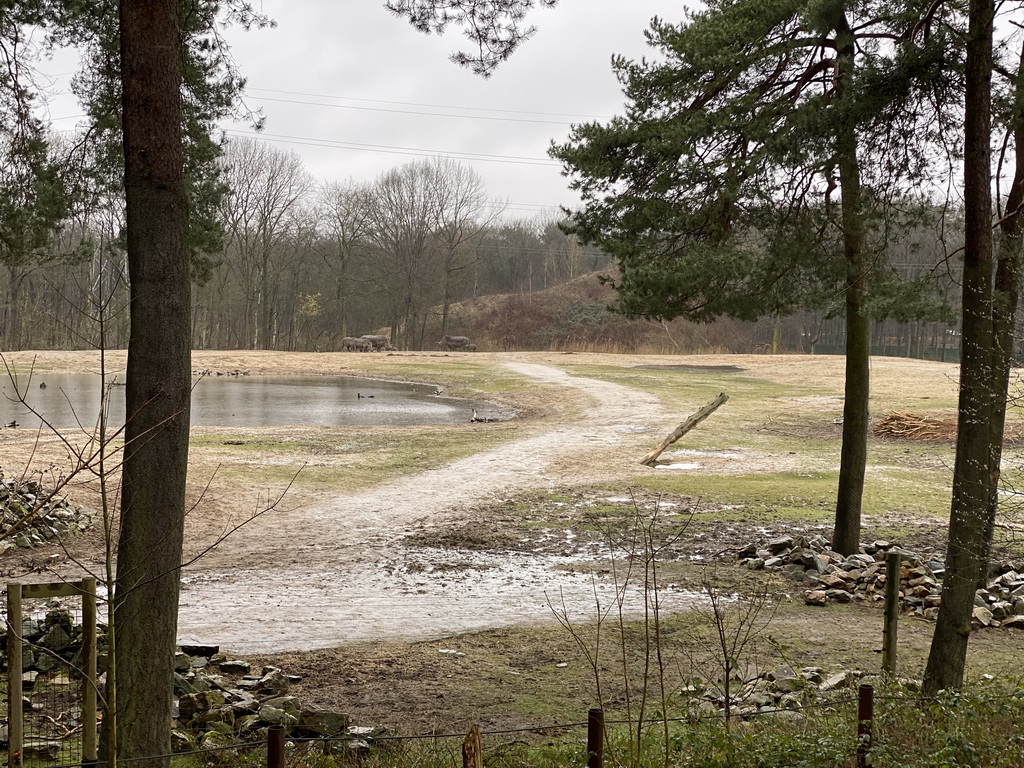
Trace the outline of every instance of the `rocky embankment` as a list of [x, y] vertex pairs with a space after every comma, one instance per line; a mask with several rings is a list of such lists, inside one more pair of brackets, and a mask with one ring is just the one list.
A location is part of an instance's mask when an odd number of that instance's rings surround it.
[[47, 489], [38, 481], [6, 477], [0, 469], [0, 555], [15, 548], [32, 548], [60, 538], [77, 535], [91, 526], [97, 513], [80, 505], [70, 503], [67, 499]]
[[[376, 729], [352, 727], [346, 715], [305, 705], [289, 692], [290, 686], [302, 679], [271, 666], [253, 668], [249, 662], [222, 654], [217, 646], [181, 646], [175, 655], [173, 746], [176, 751], [227, 746], [265, 740], [269, 726], [284, 725], [292, 737], [345, 737], [348, 748], [366, 747]], [[55, 713], [46, 711], [55, 687], [67, 691], [67, 683], [80, 668], [83, 627], [75, 623], [71, 610], [59, 599], [51, 599], [39, 610], [26, 606], [31, 615], [22, 622], [21, 633], [25, 643], [23, 654], [23, 709], [27, 720], [35, 721], [35, 727], [25, 729], [37, 735], [26, 746], [26, 752], [44, 757], [59, 749], [60, 730], [52, 732], [52, 740], [37, 737], [57, 724]], [[97, 639], [99, 684], [104, 686], [108, 661], [106, 627], [100, 626]], [[62, 723], [75, 728], [77, 723]]]
[[[824, 606], [831, 602], [883, 601], [887, 577], [885, 559], [890, 552], [900, 555], [900, 597], [902, 612], [930, 620], [936, 619], [941, 601], [941, 581], [945, 572], [944, 562], [937, 556], [924, 555], [905, 550], [884, 540], [861, 546], [861, 552], [848, 557], [831, 550], [828, 540], [823, 536], [784, 536], [759, 544], [751, 544], [736, 552], [738, 562], [752, 570], [774, 571], [805, 587], [804, 601], [809, 605]], [[986, 588], [977, 590], [973, 618], [974, 627], [999, 627], [1024, 629], [1024, 575], [1014, 563], [1001, 563], [992, 569]]]

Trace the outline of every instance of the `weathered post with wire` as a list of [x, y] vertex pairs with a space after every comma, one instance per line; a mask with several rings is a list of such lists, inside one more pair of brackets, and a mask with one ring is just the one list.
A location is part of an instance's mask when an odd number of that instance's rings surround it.
[[898, 622], [900, 608], [899, 594], [900, 590], [900, 579], [901, 555], [897, 552], [888, 552], [886, 558], [886, 580], [882, 659], [882, 671], [894, 675], [896, 671]]
[[873, 686], [869, 684], [863, 684], [859, 686], [857, 740], [857, 768], [867, 768], [867, 762], [872, 740], [873, 702]]
[[588, 711], [587, 762], [588, 768], [602, 768], [603, 758], [604, 717], [602, 708], [593, 708]]
[[285, 764], [285, 730], [284, 726], [278, 725], [273, 725], [268, 730], [268, 768], [284, 768]]
[[483, 768], [483, 753], [480, 729], [476, 724], [471, 724], [470, 730], [464, 740], [462, 748], [463, 760], [463, 768]]

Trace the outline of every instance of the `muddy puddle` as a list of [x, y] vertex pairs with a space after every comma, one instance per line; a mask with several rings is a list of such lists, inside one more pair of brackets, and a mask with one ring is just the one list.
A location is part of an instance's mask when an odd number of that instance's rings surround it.
[[[216, 642], [226, 648], [248, 653], [326, 648], [346, 643], [380, 640], [415, 640], [438, 639], [459, 633], [517, 625], [555, 623], [559, 615], [573, 622], [593, 622], [599, 610], [616, 612], [620, 595], [624, 614], [635, 619], [644, 613], [644, 593], [639, 584], [618, 589], [609, 574], [599, 574], [595, 560], [521, 553], [451, 552], [413, 548], [389, 554], [368, 554], [364, 567], [313, 572], [302, 569], [288, 570], [269, 592], [256, 570], [196, 574], [184, 577], [179, 620], [181, 642]], [[667, 584], [658, 593], [663, 611], [682, 610], [707, 601], [699, 592]], [[218, 586], [247, 581], [251, 593], [246, 605], [220, 603]], [[306, 606], [305, 615], [296, 618], [294, 606]], [[253, 611], [253, 605], [268, 606], [267, 611]]]

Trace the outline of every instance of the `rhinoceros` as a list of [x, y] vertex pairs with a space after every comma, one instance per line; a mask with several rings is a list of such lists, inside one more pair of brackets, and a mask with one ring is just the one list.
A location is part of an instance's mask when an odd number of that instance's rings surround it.
[[382, 335], [368, 335], [364, 334], [360, 338], [370, 343], [374, 351], [380, 351], [384, 349], [391, 349], [390, 341], [389, 337]]
[[369, 351], [373, 345], [367, 339], [351, 337], [346, 336], [341, 339], [341, 345], [344, 350], [349, 351]]
[[468, 337], [462, 336], [453, 336], [445, 335], [442, 340], [437, 343], [449, 350], [468, 348], [472, 345]]

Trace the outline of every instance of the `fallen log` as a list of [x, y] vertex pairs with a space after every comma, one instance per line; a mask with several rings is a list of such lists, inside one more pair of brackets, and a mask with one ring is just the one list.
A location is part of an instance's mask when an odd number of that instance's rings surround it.
[[652, 466], [663, 451], [669, 446], [695, 427], [728, 400], [728, 395], [720, 393], [717, 397], [689, 417], [682, 423], [652, 451], [647, 454], [641, 461], [642, 465]]

